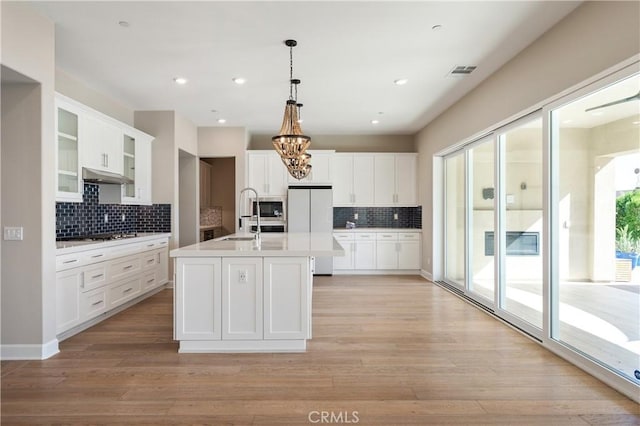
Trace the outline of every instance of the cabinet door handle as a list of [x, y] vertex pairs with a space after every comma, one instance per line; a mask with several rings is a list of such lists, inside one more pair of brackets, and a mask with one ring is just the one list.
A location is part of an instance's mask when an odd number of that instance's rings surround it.
[[157, 259], [157, 263], [160, 264], [161, 262], [161, 254], [159, 253], [156, 255], [158, 256]]
[[85, 271], [81, 272], [81, 288], [84, 289], [85, 287], [85, 272], [83, 272]]
[[95, 306], [99, 305], [103, 303], [103, 300], [98, 301], [91, 304], [93, 305], [90, 306]]
[[107, 154], [105, 154], [106, 160], [106, 167], [109, 167], [109, 155]]
[[95, 279], [103, 276], [104, 274], [101, 273], [101, 274], [94, 275], [90, 278]]

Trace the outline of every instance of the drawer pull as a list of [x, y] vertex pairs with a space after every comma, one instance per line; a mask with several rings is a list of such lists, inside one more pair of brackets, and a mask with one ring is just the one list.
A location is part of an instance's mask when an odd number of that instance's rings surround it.
[[132, 266], [134, 265], [128, 265], [124, 267], [123, 270], [128, 270], [134, 267]]
[[156, 258], [147, 260], [147, 264], [150, 264], [155, 263], [155, 259]]
[[64, 264], [74, 263], [78, 261], [78, 259], [73, 259], [71, 260], [63, 261], [63, 265]]
[[90, 306], [95, 306], [99, 305], [103, 303], [103, 300], [98, 301], [91, 304], [93, 305]]
[[153, 242], [152, 244], [148, 244], [147, 247], [154, 247], [155, 245]]
[[98, 258], [104, 256], [104, 254], [99, 254], [91, 256], [92, 259]]
[[102, 274], [98, 274], [91, 277], [93, 279], [95, 279], [103, 276], [105, 274], [100, 273]]
[[153, 278], [148, 280], [147, 279], [147, 283], [150, 283], [156, 280]]
[[123, 294], [124, 294], [129, 292], [133, 290], [133, 288], [129, 288], [125, 290], [124, 289]]

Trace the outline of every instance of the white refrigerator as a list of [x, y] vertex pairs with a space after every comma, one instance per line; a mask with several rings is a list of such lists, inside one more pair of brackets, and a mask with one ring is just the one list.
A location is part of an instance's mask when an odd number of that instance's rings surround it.
[[[287, 226], [288, 232], [326, 232], [331, 233], [333, 230], [333, 199], [331, 186], [289, 186], [287, 201]], [[333, 271], [333, 257], [315, 257], [315, 275], [332, 275]]]

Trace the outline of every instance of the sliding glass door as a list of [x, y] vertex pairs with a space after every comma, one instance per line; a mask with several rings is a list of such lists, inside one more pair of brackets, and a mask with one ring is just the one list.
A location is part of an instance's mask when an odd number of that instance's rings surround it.
[[551, 138], [554, 172], [557, 177], [553, 202], [556, 267], [552, 280], [552, 317], [551, 338], [640, 384], [640, 268], [638, 264], [640, 253], [640, 110], [636, 93], [640, 93], [640, 77], [635, 75], [585, 95], [551, 110]]
[[444, 163], [445, 183], [444, 199], [445, 211], [445, 279], [451, 283], [460, 287], [464, 287], [465, 283], [466, 260], [465, 249], [466, 196], [465, 181], [466, 174], [465, 169], [465, 154], [462, 152], [446, 158]]

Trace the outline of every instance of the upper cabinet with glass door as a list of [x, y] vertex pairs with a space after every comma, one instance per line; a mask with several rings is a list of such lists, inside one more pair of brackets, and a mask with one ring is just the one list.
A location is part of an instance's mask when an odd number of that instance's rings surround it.
[[56, 196], [57, 201], [78, 202], [82, 202], [83, 190], [81, 176], [80, 149], [80, 110], [72, 104], [57, 98], [56, 103]]
[[151, 156], [151, 147], [152, 137], [134, 129], [127, 129], [123, 134], [123, 175], [133, 180], [132, 184], [124, 184], [122, 187], [122, 204], [144, 204], [149, 205], [152, 203], [151, 194], [151, 165], [152, 161]]

